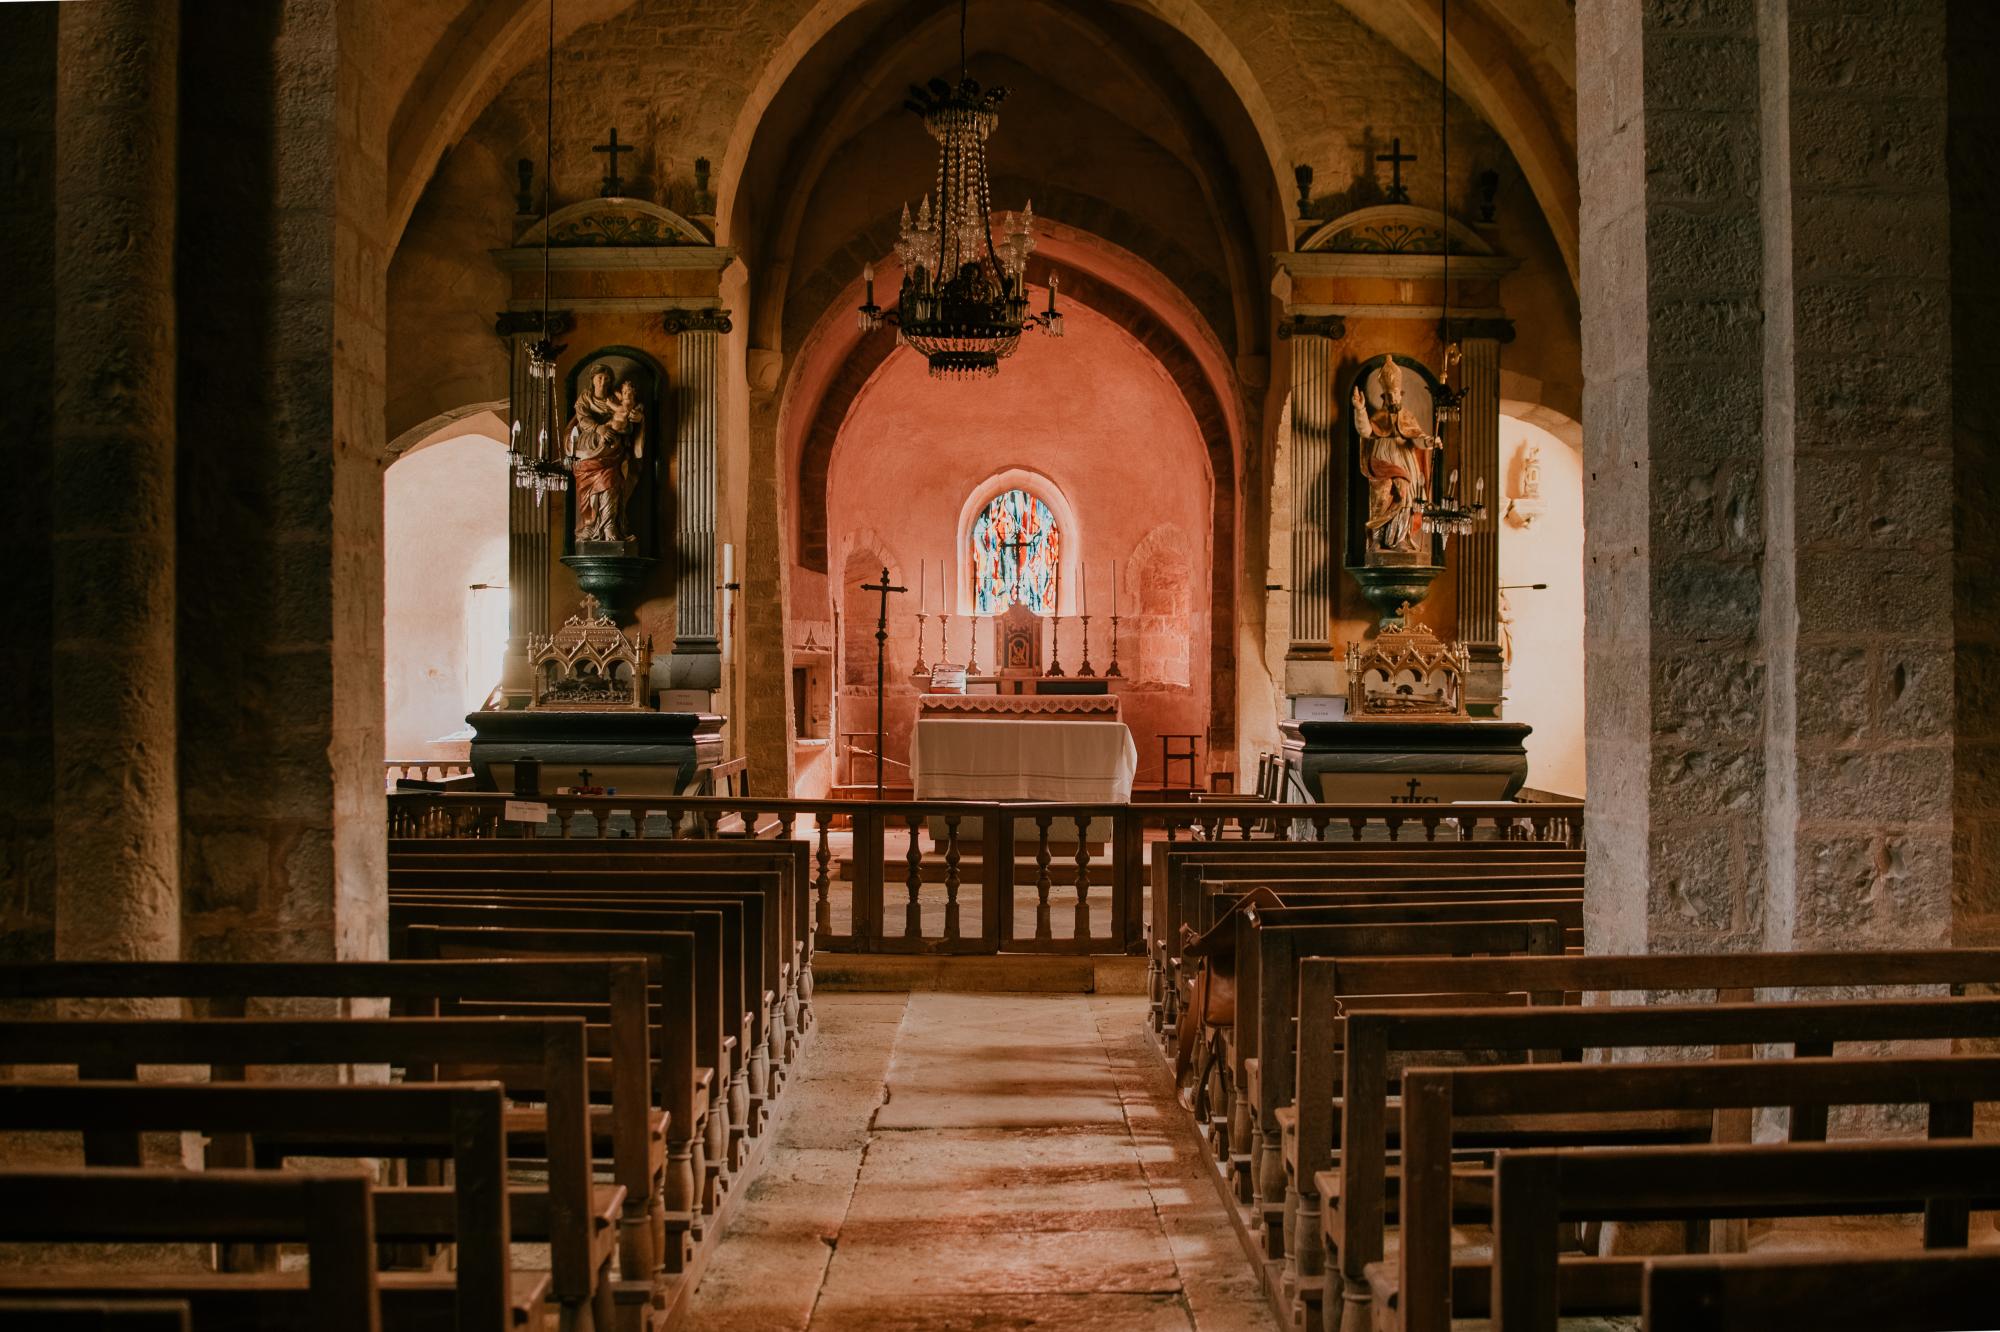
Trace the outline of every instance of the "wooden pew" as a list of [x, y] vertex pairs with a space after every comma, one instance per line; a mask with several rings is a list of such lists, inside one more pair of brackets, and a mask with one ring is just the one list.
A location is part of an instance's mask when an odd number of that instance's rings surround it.
[[[259, 1274], [230, 1278], [108, 1267], [64, 1271], [30, 1267], [0, 1269], [0, 1293], [80, 1300], [183, 1299], [197, 1311], [196, 1327], [231, 1326], [227, 1310], [235, 1306], [235, 1327], [293, 1326], [315, 1332], [382, 1332], [373, 1249], [374, 1223], [370, 1184], [364, 1175], [247, 1171], [179, 1172], [103, 1169], [82, 1171], [8, 1171], [0, 1174], [0, 1241], [36, 1243], [106, 1243], [207, 1241], [253, 1243], [304, 1242], [308, 1247], [311, 1267], [306, 1277]], [[502, 1322], [466, 1326], [504, 1328]]]
[[1496, 840], [1489, 841], [1307, 842], [1277, 841], [1204, 841], [1154, 845], [1148, 867], [1150, 900], [1148, 932], [1149, 985], [1153, 1026], [1164, 1034], [1176, 1024], [1180, 997], [1165, 983], [1172, 959], [1177, 958], [1192, 868], [1209, 862], [1230, 863], [1249, 869], [1295, 863], [1335, 866], [1378, 865], [1390, 870], [1402, 863], [1481, 866], [1511, 863], [1583, 864], [1584, 851], [1553, 842]]
[[1559, 953], [1563, 947], [1563, 928], [1552, 920], [1335, 923], [1259, 928], [1255, 909], [1241, 913], [1236, 925], [1236, 994], [1231, 1046], [1226, 1057], [1249, 1108], [1249, 1142], [1237, 1180], [1237, 1197], [1257, 1206], [1252, 1222], [1265, 1230], [1268, 1256], [1282, 1258], [1281, 1223], [1285, 1188], [1277, 1110], [1292, 1100], [1297, 961], [1314, 955], [1361, 956], [1474, 953], [1482, 954]]
[[[541, 1141], [548, 1179], [533, 1212], [546, 1216], [551, 1261], [545, 1293], [564, 1308], [566, 1320], [587, 1319], [604, 1329], [613, 1321], [609, 1266], [618, 1240], [626, 1193], [621, 1186], [593, 1186], [584, 1023], [577, 1019], [392, 1018], [388, 1019], [93, 1019], [0, 1021], [0, 1047], [15, 1064], [73, 1067], [90, 1079], [134, 1080], [141, 1066], [273, 1067], [389, 1064], [425, 1081], [461, 1062], [501, 1071], [510, 1092], [520, 1087], [546, 1100], [546, 1109], [518, 1120]], [[518, 1282], [504, 1311], [479, 1311], [474, 1327], [530, 1324], [545, 1288], [524, 1289]], [[483, 1282], [456, 1291], [459, 1303], [490, 1297], [490, 1287]], [[449, 1278], [427, 1278], [434, 1288], [450, 1289]], [[441, 1227], [437, 1239], [451, 1239], [451, 1231]], [[379, 1149], [393, 1156], [393, 1141]]]
[[[705, 1009], [689, 992], [702, 937], [695, 929], [601, 929], [566, 923], [538, 926], [516, 918], [475, 928], [420, 924], [406, 926], [406, 948], [413, 959], [552, 958], [570, 955], [617, 954], [643, 959], [647, 965], [653, 1018], [649, 1049], [657, 1065], [658, 1097], [664, 1120], [664, 1177], [658, 1212], [661, 1224], [660, 1259], [667, 1273], [682, 1272], [703, 1230], [703, 1216], [720, 1208], [720, 1173], [731, 1168], [729, 1110], [716, 1066], [702, 1062], [705, 1037], [715, 1049], [715, 1006]], [[556, 1012], [532, 1005], [483, 1003], [460, 1006], [462, 1011], [532, 1016]]]
[[809, 841], [787, 838], [774, 840], [730, 841], [642, 838], [583, 841], [548, 838], [496, 841], [476, 839], [390, 840], [391, 886], [397, 885], [399, 872], [448, 867], [533, 869], [551, 857], [569, 864], [669, 869], [742, 869], [777, 872], [784, 887], [795, 975], [790, 997], [797, 1011], [787, 1008], [788, 1031], [794, 1044], [812, 1024], [812, 962], [815, 949], [813, 849]]
[[40, 1332], [190, 1332], [189, 1307], [185, 1300], [22, 1300], [0, 1299], [0, 1328], [36, 1329]]
[[[1925, 1248], [1963, 1250], [1968, 1240], [1967, 1211], [2000, 1205], [2000, 1144], [1943, 1141], [1891, 1143], [1855, 1142], [1628, 1150], [1570, 1149], [1503, 1152], [1495, 1163], [1494, 1246], [1490, 1308], [1493, 1332], [1555, 1332], [1566, 1307], [1576, 1311], [1579, 1302], [1560, 1288], [1565, 1272], [1588, 1288], [1589, 1312], [1623, 1316], [1643, 1309], [1643, 1263], [1632, 1259], [1563, 1258], [1557, 1230], [1561, 1222], [1642, 1219], [1706, 1223], [1716, 1217], [1801, 1217], [1922, 1212]], [[2000, 1312], [2000, 1287], [1987, 1291], [1987, 1313]], [[1780, 1319], [1787, 1326], [1812, 1326], [1793, 1315]], [[1902, 1326], [1891, 1309], [1879, 1326]]]
[[1587, 1113], [1721, 1110], [1795, 1106], [1928, 1104], [1934, 1136], [1961, 1136], [1970, 1131], [1974, 1106], [2000, 1100], [2000, 1056], [1940, 1056], [1921, 1058], [1751, 1060], [1413, 1069], [1404, 1075], [1402, 1225], [1397, 1261], [1371, 1265], [1367, 1274], [1376, 1305], [1376, 1325], [1394, 1321], [1406, 1332], [1449, 1332], [1456, 1296], [1468, 1287], [1453, 1288], [1454, 1132], [1457, 1120]]
[[755, 1029], [748, 1053], [751, 1097], [759, 1102], [772, 1091], [772, 1078], [798, 1046], [789, 1039], [785, 1010], [789, 970], [784, 959], [796, 949], [784, 932], [783, 892], [776, 873], [725, 871], [641, 871], [553, 868], [547, 871], [471, 870], [424, 870], [420, 881], [406, 881], [391, 888], [392, 915], [396, 898], [419, 890], [428, 895], [450, 892], [487, 896], [502, 892], [524, 892], [558, 899], [672, 895], [693, 899], [741, 898], [763, 945], [754, 957], [746, 950], [746, 964], [753, 968]]
[[[1486, 1020], [1512, 1017], [1495, 1012], [1375, 1014], [1364, 1010], [1382, 1005], [1514, 1006], [1523, 1002], [1575, 1004], [1585, 991], [1703, 993], [1741, 1009], [1762, 990], [1943, 987], [1960, 994], [1967, 984], [2000, 981], [2000, 950], [1946, 950], [1886, 952], [1476, 958], [1309, 958], [1300, 964], [1299, 1030], [1319, 1037], [1299, 1044], [1295, 1120], [1281, 1119], [1289, 1208], [1296, 1189], [1299, 1235], [1291, 1269], [1293, 1284], [1308, 1301], [1319, 1295], [1319, 1240], [1324, 1234], [1336, 1282], [1344, 1281], [1351, 1298], [1366, 1304], [1363, 1267], [1380, 1256], [1386, 1207], [1384, 1183], [1390, 1055], [1409, 1051], [1575, 1049], [1547, 1028], [1496, 1027]], [[1738, 1116], [1733, 1136], [1748, 1137], [1748, 1117]]]
[[[668, 1119], [655, 1109], [646, 965], [641, 957], [584, 959], [486, 962], [369, 961], [326, 963], [63, 962], [15, 964], [0, 970], [0, 1001], [38, 1002], [62, 999], [171, 999], [197, 1003], [202, 1017], [243, 1017], [267, 1002], [303, 999], [388, 1000], [409, 1016], [434, 1016], [453, 1011], [477, 1011], [480, 1004], [541, 1017], [584, 1016], [590, 1020], [592, 1098], [605, 1102], [612, 1177], [626, 1189], [619, 1268], [632, 1280], [659, 1269]], [[517, 1128], [532, 1127], [532, 1114], [514, 1112]], [[240, 1069], [223, 1070], [240, 1080]]]
[[1938, 1251], [1887, 1257], [1796, 1254], [1661, 1257], [1644, 1264], [1643, 1332], [1762, 1332], [1781, 1327], [1811, 1328], [1815, 1332], [1948, 1332], [2000, 1326], [2000, 1251]]

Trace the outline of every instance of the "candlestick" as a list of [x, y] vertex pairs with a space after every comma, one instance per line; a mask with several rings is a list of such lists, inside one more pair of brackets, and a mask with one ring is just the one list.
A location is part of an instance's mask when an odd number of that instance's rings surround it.
[[1052, 618], [1052, 645], [1051, 662], [1045, 674], [1052, 678], [1062, 677], [1065, 673], [1060, 664], [1060, 615], [1058, 614]]
[[1095, 673], [1090, 660], [1089, 651], [1089, 627], [1090, 617], [1087, 614], [1080, 616], [1083, 638], [1083, 650], [1082, 661], [1077, 673], [1080, 678], [1094, 677]]
[[1106, 679], [1122, 677], [1118, 659], [1118, 629], [1120, 618], [1115, 612], [1111, 618], [1111, 660], [1105, 672]]
[[975, 676], [979, 673], [978, 658], [979, 616], [976, 614], [971, 617], [971, 638], [968, 669], [968, 676]]
[[922, 675], [928, 673], [928, 666], [924, 659], [924, 648], [926, 637], [926, 624], [927, 616], [920, 610], [916, 617], [919, 622], [919, 631], [918, 635], [916, 673]]
[[949, 613], [940, 614], [941, 626], [940, 646], [938, 664], [943, 665], [949, 665], [948, 631], [951, 617]]

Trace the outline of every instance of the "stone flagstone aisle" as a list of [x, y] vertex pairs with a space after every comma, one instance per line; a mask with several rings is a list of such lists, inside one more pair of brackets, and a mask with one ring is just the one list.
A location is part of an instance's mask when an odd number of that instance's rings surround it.
[[802, 1078], [746, 1208], [715, 1255], [692, 1307], [692, 1326], [702, 1332], [905, 1332], [991, 1328], [1109, 1332], [1266, 1332], [1274, 1328], [1183, 1118], [1172, 1113], [1170, 1081], [1140, 1034], [1145, 1000], [1131, 997], [823, 993], [815, 998], [821, 1021]]

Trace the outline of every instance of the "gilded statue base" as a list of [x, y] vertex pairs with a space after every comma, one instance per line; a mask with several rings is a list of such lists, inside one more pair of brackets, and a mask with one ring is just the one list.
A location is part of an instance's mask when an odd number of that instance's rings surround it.
[[561, 562], [574, 572], [580, 589], [595, 598], [605, 613], [618, 623], [628, 622], [657, 561], [653, 558], [625, 553], [629, 548], [623, 542], [578, 542], [578, 553], [561, 557]]
[[1444, 565], [1413, 565], [1364, 566], [1350, 565], [1347, 570], [1360, 586], [1363, 596], [1378, 613], [1378, 632], [1398, 632], [1408, 627], [1401, 611], [1406, 606], [1414, 607], [1424, 600], [1433, 581], [1444, 572]]

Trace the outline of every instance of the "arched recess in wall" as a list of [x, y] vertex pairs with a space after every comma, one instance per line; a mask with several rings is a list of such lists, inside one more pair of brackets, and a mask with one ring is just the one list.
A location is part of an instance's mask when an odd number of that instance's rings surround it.
[[1583, 798], [1586, 794], [1584, 687], [1586, 626], [1583, 593], [1585, 507], [1581, 428], [1540, 406], [1504, 402], [1500, 422], [1500, 501], [1494, 509], [1498, 535], [1502, 647], [1504, 655], [1503, 716], [1534, 727], [1527, 740], [1530, 789]]
[[995, 609], [978, 607], [975, 547], [975, 529], [986, 510], [1011, 491], [1023, 492], [1048, 509], [1052, 525], [1059, 536], [1056, 544], [1058, 577], [1072, 587], [1077, 576], [1079, 552], [1087, 547], [1075, 511], [1061, 487], [1043, 473], [1026, 467], [1010, 467], [998, 472], [970, 491], [960, 512], [953, 549], [947, 608], [950, 614], [996, 614]]
[[498, 683], [507, 634], [509, 466], [504, 431], [470, 412], [401, 451], [384, 476], [384, 757], [393, 760], [462, 760], [469, 750], [464, 719]]

